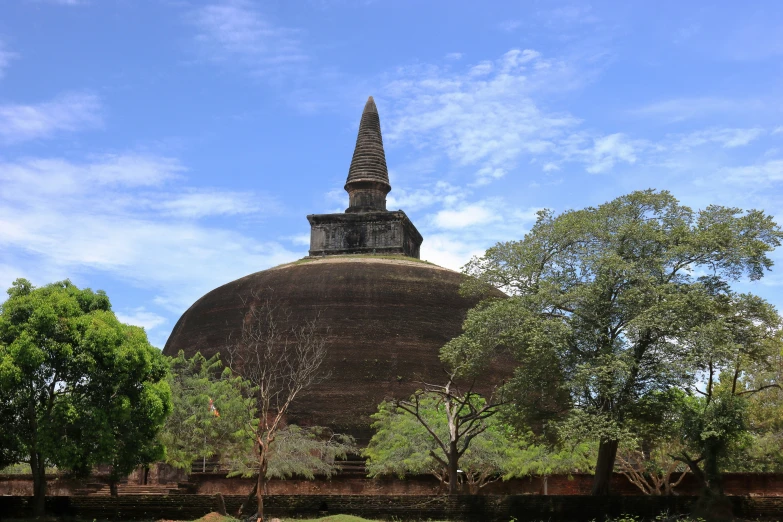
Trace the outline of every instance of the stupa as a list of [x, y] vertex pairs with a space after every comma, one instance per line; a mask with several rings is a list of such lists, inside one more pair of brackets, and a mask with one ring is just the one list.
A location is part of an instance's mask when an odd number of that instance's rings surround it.
[[398, 254], [419, 259], [422, 236], [402, 210], [386, 211], [386, 196], [391, 190], [383, 145], [379, 116], [374, 100], [370, 95], [363, 112], [355, 148], [345, 188], [349, 195], [349, 205], [344, 214], [327, 214], [306, 216], [311, 225], [310, 256], [342, 254]]
[[[324, 426], [356, 436], [360, 443], [369, 440], [371, 417], [380, 402], [391, 397], [406, 398], [420, 386], [419, 381], [441, 382], [445, 375], [438, 356], [441, 346], [460, 333], [464, 316], [477, 301], [459, 295], [463, 274], [419, 260], [422, 237], [404, 212], [386, 210], [386, 195], [392, 190], [389, 181], [378, 113], [373, 97], [367, 99], [345, 188], [349, 195], [349, 205], [345, 213], [306, 216], [311, 224], [311, 240], [308, 258], [251, 274], [212, 290], [193, 304], [177, 322], [162, 353], [174, 357], [181, 349], [189, 356], [199, 351], [207, 357], [219, 352], [240, 332], [248, 307], [257, 299], [271, 299], [290, 310], [284, 326], [292, 326], [319, 315], [324, 334], [329, 339], [326, 369], [331, 376], [292, 404], [287, 421], [295, 424]], [[498, 367], [498, 374], [508, 374]]]

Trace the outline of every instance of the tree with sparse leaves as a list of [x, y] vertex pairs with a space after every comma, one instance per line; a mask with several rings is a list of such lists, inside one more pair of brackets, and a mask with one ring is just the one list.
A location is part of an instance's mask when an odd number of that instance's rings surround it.
[[[507, 292], [509, 299], [485, 299], [467, 315], [463, 334], [442, 349], [442, 359], [453, 366], [466, 360], [465, 373], [485, 364], [498, 347], [513, 351], [519, 362], [512, 388], [517, 390], [515, 403], [522, 418], [535, 416], [542, 427], [578, 413], [582, 426], [590, 429], [590, 437], [599, 441], [592, 494], [607, 495], [621, 437], [631, 433], [635, 419], [642, 413], [639, 408], [651, 395], [690, 386], [694, 379], [686, 341], [715, 307], [715, 296], [709, 288], [717, 280], [728, 283], [746, 276], [757, 281], [773, 265], [768, 253], [780, 244], [783, 234], [771, 217], [758, 210], [749, 211], [712, 205], [698, 212], [681, 205], [669, 192], [648, 190], [631, 193], [599, 206], [556, 214], [541, 210], [535, 225], [522, 240], [500, 243], [466, 265], [465, 293], [485, 295], [487, 284]], [[699, 279], [697, 274], [709, 273], [709, 280]]]
[[80, 472], [88, 472], [94, 464], [109, 463], [117, 476], [137, 465], [156, 459], [163, 454], [155, 439], [170, 409], [169, 388], [165, 381], [167, 366], [160, 352], [150, 345], [142, 328], [121, 324], [112, 312], [108, 297], [102, 291], [80, 290], [67, 280], [36, 288], [25, 279], [17, 279], [8, 292], [9, 297], [0, 308], [0, 421], [3, 428], [0, 453], [5, 461], [29, 463], [33, 477], [35, 515], [43, 515], [46, 490], [45, 468], [51, 465]]
[[327, 355], [327, 336], [322, 330], [318, 316], [295, 325], [291, 319], [291, 312], [285, 306], [254, 294], [254, 301], [248, 305], [243, 322], [243, 327], [236, 340], [229, 342], [226, 348], [228, 366], [234, 373], [243, 377], [253, 387], [257, 421], [251, 425], [251, 439], [255, 445], [257, 467], [257, 481], [254, 487], [257, 500], [257, 517], [263, 521], [263, 501], [266, 482], [270, 479], [270, 457], [281, 431], [285, 426], [285, 417], [292, 402], [303, 395], [308, 388], [320, 382], [327, 376], [321, 367]]
[[485, 399], [471, 390], [460, 392], [451, 374], [445, 385], [426, 384], [408, 400], [398, 400], [393, 403], [382, 403], [374, 416], [376, 432], [364, 454], [369, 457], [368, 467], [371, 475], [392, 473], [402, 476], [409, 473], [430, 473], [447, 485], [450, 495], [458, 493], [462, 478], [474, 492], [493, 479], [500, 478], [503, 472], [502, 461], [508, 457], [514, 446], [507, 441], [507, 431], [492, 419], [503, 403]]

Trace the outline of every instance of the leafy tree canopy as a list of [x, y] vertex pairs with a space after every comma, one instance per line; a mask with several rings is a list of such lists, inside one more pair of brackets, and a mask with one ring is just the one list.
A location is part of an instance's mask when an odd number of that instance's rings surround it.
[[[447, 469], [448, 459], [443, 448], [425, 426], [429, 426], [441, 441], [449, 441], [449, 429], [446, 411], [441, 397], [432, 394], [419, 397], [419, 414], [424, 422], [390, 402], [380, 403], [378, 412], [373, 415], [373, 427], [376, 431], [364, 453], [366, 457], [369, 476], [394, 475], [401, 478], [407, 475], [432, 474], [444, 484], [448, 484], [449, 476]], [[474, 493], [487, 484], [502, 478], [518, 477], [536, 473], [543, 474], [589, 469], [590, 464], [584, 459], [585, 451], [592, 457], [588, 445], [561, 450], [554, 450], [542, 445], [533, 445], [528, 437], [518, 437], [513, 429], [494, 415], [483, 420], [484, 428], [467, 443], [460, 438], [458, 451], [464, 450], [459, 459], [460, 479]], [[474, 397], [476, 401], [483, 402], [480, 397]]]
[[153, 440], [170, 409], [169, 389], [164, 380], [167, 369], [161, 353], [150, 345], [142, 329], [120, 323], [111, 310], [109, 299], [103, 291], [81, 290], [67, 280], [37, 288], [24, 279], [18, 279], [8, 291], [9, 297], [0, 308], [0, 412], [4, 435], [0, 438], [3, 448], [0, 453], [7, 462], [29, 462], [33, 473], [37, 512], [42, 512], [46, 485], [44, 473], [47, 464], [82, 472], [99, 463], [112, 464], [120, 472], [124, 472], [135, 464], [156, 459], [162, 452]]
[[466, 293], [483, 294], [488, 284], [506, 291], [508, 299], [486, 299], [468, 314], [462, 335], [443, 347], [442, 359], [465, 374], [479, 371], [498, 347], [512, 350], [520, 362], [513, 385], [520, 416], [536, 428], [578, 413], [600, 444], [593, 493], [606, 494], [619, 440], [629, 432], [634, 421], [645, 414], [641, 406], [656, 394], [691, 387], [696, 374], [687, 341], [705, 320], [721, 314], [721, 304], [714, 289], [745, 276], [756, 281], [773, 265], [768, 253], [780, 244], [783, 234], [769, 215], [757, 210], [746, 211], [713, 205], [697, 212], [679, 203], [670, 193], [650, 190], [631, 193], [599, 206], [556, 215], [550, 211], [540, 211], [535, 226], [522, 240], [500, 243], [466, 265], [470, 277], [463, 288]]
[[175, 467], [190, 471], [193, 465], [199, 471], [205, 460], [217, 456], [224, 460], [223, 464], [236, 456], [252, 453], [253, 441], [253, 426], [258, 423], [252, 386], [241, 378], [233, 375], [230, 369], [223, 367], [218, 354], [208, 360], [198, 353], [188, 360], [181, 350], [177, 357], [170, 359], [171, 371], [169, 375], [169, 384], [172, 394], [173, 409], [159, 438], [166, 448], [166, 462]]

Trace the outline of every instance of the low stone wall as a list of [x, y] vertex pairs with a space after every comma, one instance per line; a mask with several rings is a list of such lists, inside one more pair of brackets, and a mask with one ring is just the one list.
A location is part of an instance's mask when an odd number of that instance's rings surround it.
[[[373, 479], [337, 475], [331, 479], [305, 480], [273, 480], [269, 482], [269, 493], [275, 495], [435, 495], [443, 492], [439, 482], [433, 476], [413, 476], [405, 479], [389, 478]], [[574, 474], [570, 475], [552, 475], [545, 480], [539, 476], [495, 482], [481, 489], [480, 495], [589, 495], [592, 488], [593, 474]], [[724, 474], [724, 486], [726, 494], [734, 496], [783, 496], [783, 474], [739, 473]], [[221, 493], [225, 495], [242, 494], [251, 490], [253, 486], [253, 479], [226, 478], [225, 474], [209, 473], [194, 473], [188, 478], [193, 487], [190, 493], [207, 494]], [[640, 495], [640, 490], [620, 474], [614, 473], [611, 484], [611, 491], [617, 495]], [[690, 473], [676, 489], [679, 495], [699, 495], [699, 485]]]
[[[450, 496], [404, 496], [310, 495], [304, 496], [276, 495], [265, 498], [267, 514], [273, 516], [310, 518], [330, 514], [350, 514], [374, 519], [397, 520], [451, 520], [456, 521], [507, 522], [513, 518], [520, 521], [533, 520], [556, 520], [562, 522], [585, 522], [623, 514], [633, 514], [651, 519], [662, 512], [687, 513], [696, 497], [681, 497], [617, 496], [607, 497], [514, 495]], [[213, 511], [216, 505], [215, 497], [200, 495], [171, 495], [167, 496], [101, 497], [49, 497], [46, 504], [51, 514], [99, 520], [155, 520], [159, 519], [192, 520]], [[748, 497], [731, 497], [736, 515], [745, 519], [772, 520], [783, 520], [783, 497], [752, 498]], [[9, 518], [30, 516], [30, 497], [0, 497], [0, 514]], [[244, 497], [229, 496], [225, 498], [228, 511], [235, 513]]]
[[[272, 480], [269, 484], [269, 495], [437, 495], [443, 493], [440, 483], [432, 476], [416, 476], [403, 479], [392, 478], [372, 479], [354, 476], [337, 475], [331, 479], [303, 480]], [[486, 495], [589, 495], [592, 487], [593, 476], [588, 474], [556, 475], [548, 477], [545, 485], [543, 477], [534, 477], [501, 481], [487, 485], [480, 493]], [[168, 484], [173, 488], [177, 488], [177, 482], [189, 482], [191, 486], [187, 493], [209, 495], [220, 492], [224, 495], [246, 495], [253, 487], [253, 479], [226, 478], [225, 473], [193, 473], [189, 477], [172, 473], [163, 480], [149, 480], [153, 484]], [[753, 496], [764, 497], [783, 496], [783, 474], [763, 473], [724, 473], [724, 487], [727, 494], [733, 496]], [[83, 479], [76, 479], [59, 476], [48, 476], [48, 493], [54, 496], [77, 496], [89, 491], [91, 484], [106, 483], [106, 477], [100, 474]], [[28, 475], [0, 475], [0, 495], [24, 496], [33, 495], [32, 477]], [[639, 495], [640, 491], [619, 473], [612, 476], [611, 491], [617, 495]], [[680, 496], [698, 495], [698, 484], [690, 474], [676, 489]], [[134, 475], [128, 479], [128, 484], [139, 484], [139, 478]]]

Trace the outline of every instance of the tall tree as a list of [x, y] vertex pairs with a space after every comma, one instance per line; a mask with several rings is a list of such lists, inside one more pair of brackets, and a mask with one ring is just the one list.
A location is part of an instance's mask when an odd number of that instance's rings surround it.
[[757, 296], [733, 293], [720, 281], [707, 280], [706, 284], [714, 296], [712, 309], [701, 317], [703, 322], [691, 332], [684, 345], [688, 349], [693, 368], [698, 371], [701, 378], [691, 384], [690, 388], [695, 396], [686, 401], [682, 410], [683, 439], [686, 446], [676, 457], [687, 465], [702, 485], [702, 500], [710, 500], [723, 495], [722, 472], [726, 467], [733, 445], [750, 436], [749, 399], [782, 389], [777, 377], [777, 368], [783, 344], [783, 321], [773, 306]]
[[292, 402], [303, 394], [308, 388], [324, 379], [326, 375], [321, 367], [327, 353], [327, 340], [317, 316], [294, 325], [288, 310], [283, 306], [255, 295], [256, 301], [248, 307], [243, 323], [243, 329], [238, 339], [227, 346], [228, 365], [235, 374], [240, 375], [250, 383], [255, 391], [254, 399], [257, 407], [257, 422], [251, 426], [258, 464], [256, 491], [258, 520], [263, 522], [263, 501], [266, 482], [271, 478], [269, 471], [270, 453], [280, 431], [285, 425], [285, 417]]
[[[80, 290], [67, 280], [35, 289], [27, 280], [18, 279], [8, 291], [9, 296], [0, 309], [0, 412], [4, 435], [0, 440], [13, 461], [30, 463], [34, 485], [34, 510], [37, 515], [44, 513], [46, 489], [45, 469], [48, 464], [83, 471], [98, 463], [106, 462], [122, 468], [129, 459], [134, 460], [154, 443], [155, 431], [171, 407], [168, 386], [164, 383], [165, 365], [159, 352], [148, 343], [143, 330], [120, 323], [112, 312], [108, 297], [102, 291]], [[128, 429], [133, 424], [139, 429]]]
[[160, 435], [160, 440], [166, 448], [166, 463], [189, 472], [193, 469], [206, 471], [206, 460], [216, 456], [220, 458], [224, 467], [230, 467], [227, 462], [252, 451], [252, 440], [253, 426], [257, 423], [256, 408], [253, 388], [249, 383], [223, 366], [218, 354], [208, 360], [198, 353], [188, 360], [181, 350], [177, 357], [170, 360], [171, 369], [169, 383], [172, 393], [173, 408]]
[[[452, 365], [469, 360], [466, 370], [485, 363], [488, 355], [499, 346], [513, 349], [520, 363], [516, 375], [517, 388], [536, 392], [516, 399], [521, 411], [529, 413], [544, 405], [543, 424], [568, 410], [579, 412], [599, 443], [593, 494], [607, 494], [621, 436], [638, 414], [637, 404], [649, 394], [689, 385], [688, 356], [683, 343], [712, 307], [713, 295], [695, 273], [706, 272], [726, 283], [746, 276], [757, 281], [773, 264], [767, 254], [780, 244], [783, 234], [770, 216], [760, 211], [711, 206], [697, 212], [679, 203], [669, 192], [648, 190], [630, 193], [598, 207], [556, 214], [541, 210], [536, 223], [523, 240], [500, 243], [466, 265], [465, 292], [482, 294], [488, 284], [506, 291], [510, 299], [486, 300], [468, 314], [463, 334], [445, 346], [441, 357]], [[552, 397], [559, 395], [565, 399], [558, 408]]]

